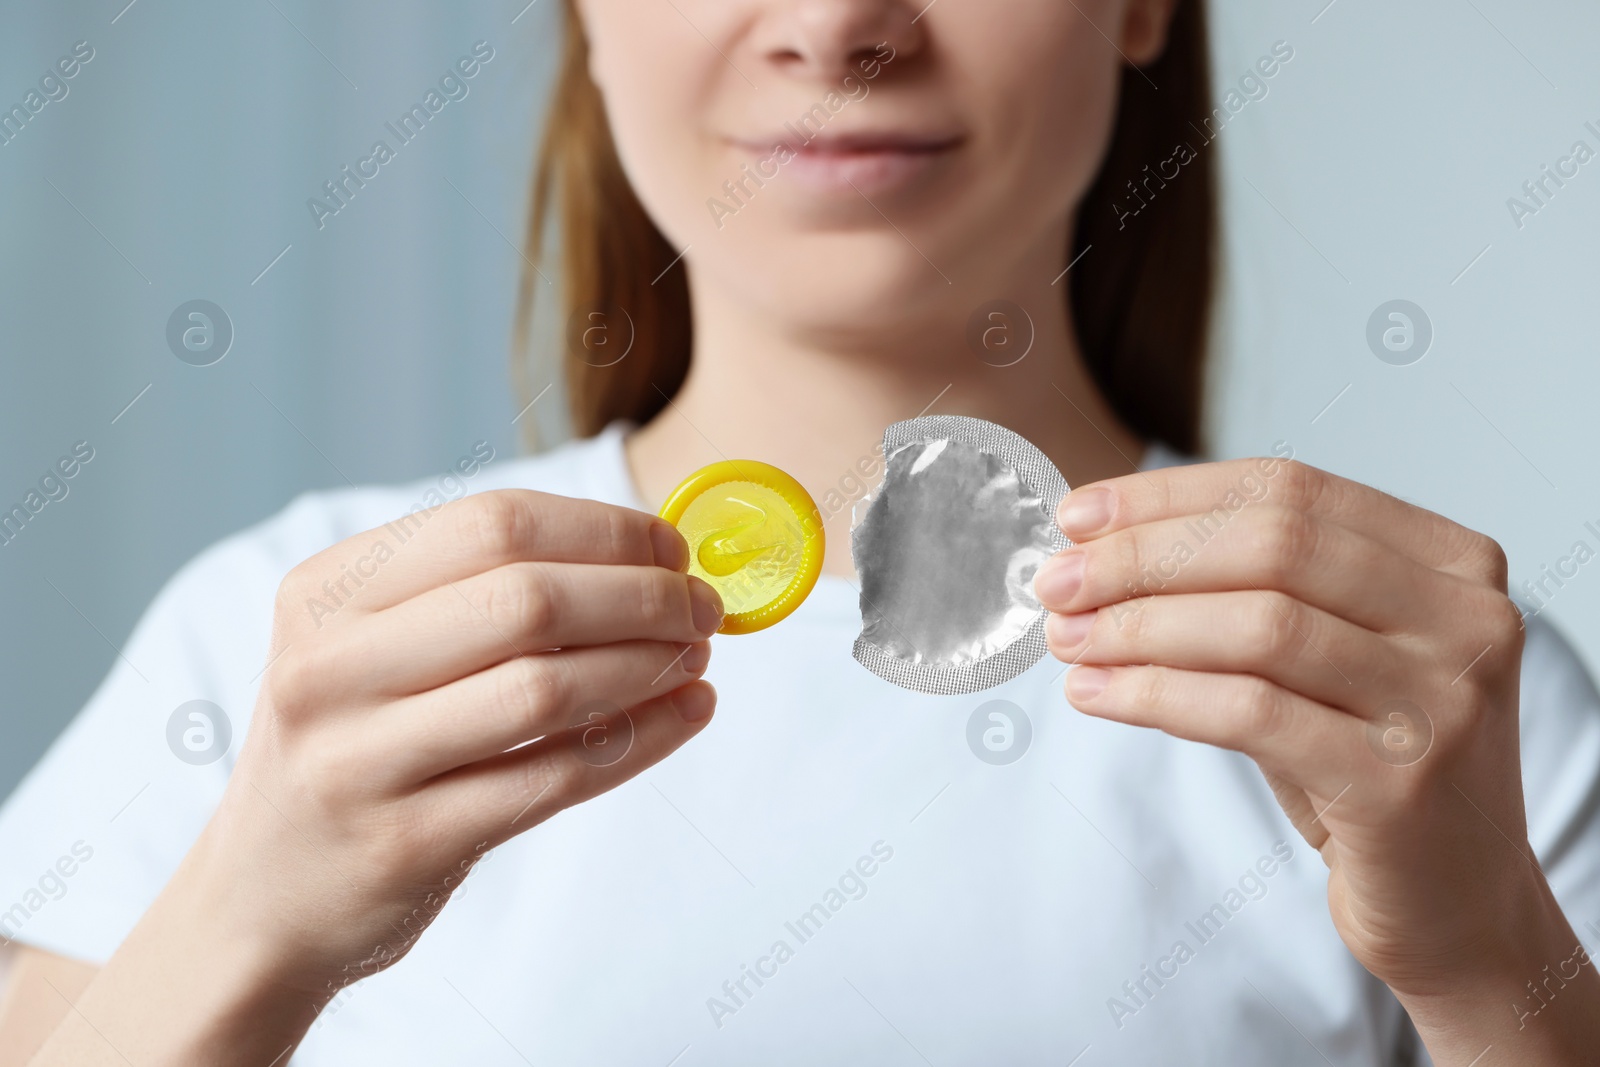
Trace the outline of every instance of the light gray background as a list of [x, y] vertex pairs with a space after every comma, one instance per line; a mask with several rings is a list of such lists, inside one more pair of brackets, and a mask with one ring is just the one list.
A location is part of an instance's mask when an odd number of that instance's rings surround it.
[[[183, 0], [14, 5], [0, 17], [0, 104], [9, 107], [77, 40], [89, 40], [97, 55], [0, 155], [0, 504], [8, 509], [75, 440], [89, 439], [97, 456], [0, 556], [0, 794], [8, 792], [99, 682], [147, 601], [182, 562], [213, 540], [270, 514], [307, 489], [438, 474], [481, 438], [510, 455], [519, 437], [506, 362], [528, 170], [552, 53], [555, 0], [437, 4], [255, 0], [225, 6]], [[1226, 88], [1281, 39], [1296, 55], [1216, 140], [1225, 166], [1228, 283], [1215, 367], [1214, 452], [1259, 453], [1286, 439], [1301, 457], [1434, 508], [1501, 539], [1519, 582], [1562, 557], [1600, 515], [1594, 457], [1596, 238], [1600, 233], [1600, 159], [1590, 164], [1519, 231], [1505, 201], [1581, 138], [1600, 151], [1600, 98], [1600, 11], [1592, 3], [1434, 0], [1397, 6], [1374, 0], [1232, 0], [1213, 4], [1217, 83]], [[452, 103], [320, 232], [304, 205], [481, 38], [497, 51], [464, 100]], [[166, 318], [178, 304], [202, 297], [227, 309], [238, 333], [230, 355], [212, 368], [187, 367], [165, 347]], [[1432, 351], [1408, 368], [1380, 363], [1364, 342], [1370, 312], [1395, 297], [1421, 304], [1436, 328]], [[1600, 561], [1559, 591], [1547, 613], [1600, 662]], [[558, 434], [559, 397], [552, 393], [530, 415]]]

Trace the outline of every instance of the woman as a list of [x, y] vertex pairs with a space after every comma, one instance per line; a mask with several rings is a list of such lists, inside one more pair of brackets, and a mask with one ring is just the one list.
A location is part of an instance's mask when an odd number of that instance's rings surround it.
[[[1213, 243], [1211, 158], [1203, 148], [1130, 211], [1128, 195], [1209, 113], [1200, 4], [1147, 0], [903, 3], [898, 0], [576, 0], [535, 199], [532, 251], [561, 212], [573, 414], [586, 439], [531, 460], [473, 465], [474, 495], [429, 512], [420, 488], [318, 494], [200, 557], [162, 594], [99, 695], [0, 815], [0, 856], [67, 889], [20, 916], [4, 1033], [41, 1063], [298, 1063], [1368, 1063], [1394, 1060], [1414, 1032], [1439, 1064], [1580, 1063], [1600, 1042], [1600, 985], [1573, 926], [1600, 914], [1596, 771], [1600, 700], [1570, 650], [1541, 624], [1522, 630], [1495, 544], [1440, 517], [1285, 458], [1194, 465]], [[1037, 574], [1056, 659], [979, 698], [923, 697], [880, 683], [848, 656], [859, 621], [847, 552], [849, 506], [882, 463], [873, 447], [885, 425], [929, 410], [991, 418], [1036, 442], [1074, 485], [1057, 519], [1077, 543]], [[823, 581], [793, 618], [760, 634], [707, 641], [722, 615], [715, 593], [686, 574], [683, 541], [649, 514], [681, 476], [724, 455], [762, 458], [790, 471], [817, 496], [832, 547]], [[192, 767], [166, 750], [171, 710], [198, 698], [249, 724], [238, 758]], [[971, 721], [1030, 733], [999, 756], [965, 740]], [[1030, 335], [1025, 355], [965, 341], [973, 322]], [[1217, 531], [1185, 553], [1174, 547], [1209, 518]], [[594, 729], [622, 745], [596, 756]], [[591, 721], [597, 701], [628, 709]]]

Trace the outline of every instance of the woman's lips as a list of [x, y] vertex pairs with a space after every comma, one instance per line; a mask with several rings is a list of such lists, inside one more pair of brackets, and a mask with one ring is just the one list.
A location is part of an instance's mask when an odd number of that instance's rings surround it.
[[897, 191], [911, 185], [949, 157], [960, 142], [954, 137], [921, 137], [859, 136], [814, 138], [808, 142], [780, 137], [768, 142], [740, 141], [735, 144], [755, 156], [759, 175], [787, 183], [791, 182], [818, 193], [872, 196]]

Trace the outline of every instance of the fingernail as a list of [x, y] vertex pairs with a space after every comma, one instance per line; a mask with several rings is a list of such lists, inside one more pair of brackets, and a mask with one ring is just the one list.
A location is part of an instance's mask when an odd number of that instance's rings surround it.
[[1069, 492], [1061, 504], [1057, 518], [1058, 526], [1070, 537], [1076, 538], [1094, 533], [1108, 524], [1111, 519], [1114, 501], [1111, 490], [1104, 488], [1088, 488]]
[[682, 721], [688, 724], [696, 724], [704, 721], [710, 717], [715, 706], [716, 694], [710, 685], [705, 683], [686, 685], [672, 695], [672, 702]]
[[1106, 687], [1111, 677], [1111, 672], [1102, 668], [1079, 666], [1068, 671], [1066, 682], [1067, 697], [1072, 701], [1088, 701], [1099, 695]]
[[1052, 646], [1063, 651], [1073, 650], [1087, 638], [1094, 624], [1098, 611], [1067, 614], [1051, 614], [1046, 622], [1047, 639]]
[[688, 562], [688, 550], [684, 539], [675, 528], [664, 522], [656, 522], [651, 525], [649, 536], [655, 564], [673, 571], [682, 571]]
[[709, 641], [703, 641], [692, 644], [679, 660], [684, 672], [691, 674], [699, 674], [705, 670], [709, 663], [711, 655], [711, 647]]
[[700, 579], [691, 576], [689, 580], [693, 623], [698, 630], [708, 635], [716, 632], [723, 618], [723, 606], [721, 598], [711, 586]]
[[1069, 550], [1045, 562], [1034, 579], [1035, 593], [1043, 604], [1052, 610], [1065, 606], [1083, 585], [1086, 560], [1082, 551]]

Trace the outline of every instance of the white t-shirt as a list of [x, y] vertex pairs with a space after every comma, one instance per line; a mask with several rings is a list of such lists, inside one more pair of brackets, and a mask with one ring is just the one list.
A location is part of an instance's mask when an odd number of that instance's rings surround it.
[[[792, 618], [760, 634], [716, 638], [708, 676], [721, 694], [716, 719], [680, 752], [635, 779], [494, 849], [402, 963], [347, 990], [328, 1008], [293, 1060], [295, 1064], [653, 1065], [766, 1064], [1224, 1064], [1234, 1067], [1389, 1063], [1407, 1025], [1397, 1004], [1347, 953], [1328, 918], [1325, 866], [1290, 825], [1247, 757], [1074, 713], [1061, 693], [1063, 666], [1048, 657], [1006, 686], [974, 696], [925, 696], [897, 689], [865, 671], [850, 656], [861, 618], [850, 583], [826, 576]], [[247, 726], [265, 659], [275, 589], [286, 570], [327, 545], [402, 514], [435, 483], [305, 495], [273, 519], [209, 549], [181, 571], [154, 602], [100, 690], [0, 811], [0, 935], [88, 961], [106, 960], [166, 882], [218, 801]], [[1522, 754], [1533, 843], [1573, 924], [1591, 944], [1600, 918], [1600, 698], [1572, 651], [1548, 625], [1531, 623], [1522, 678]], [[616, 428], [535, 458], [491, 463], [469, 480], [470, 490], [518, 486], [639, 507]], [[168, 744], [169, 720], [179, 705], [201, 698], [224, 708], [234, 731], [228, 755], [203, 767], [181, 761]], [[1021, 758], [1003, 764], [1006, 723], [974, 712], [993, 699], [1021, 706], [1032, 732]], [[1013, 754], [1027, 731], [1012, 721]]]

